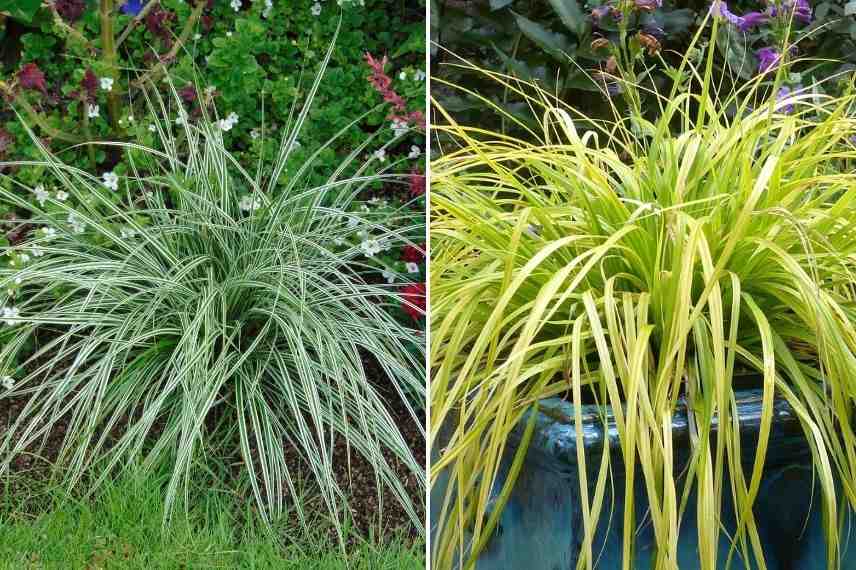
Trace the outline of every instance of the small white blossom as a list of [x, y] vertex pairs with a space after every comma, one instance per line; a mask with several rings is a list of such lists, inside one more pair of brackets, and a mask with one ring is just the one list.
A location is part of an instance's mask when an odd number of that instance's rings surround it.
[[120, 236], [124, 239], [130, 239], [136, 237], [137, 231], [132, 228], [128, 227], [122, 227], [120, 230]]
[[407, 262], [405, 265], [407, 272], [411, 274], [418, 273], [419, 271], [419, 266], [417, 263], [413, 262]]
[[18, 308], [12, 307], [2, 307], [2, 318], [7, 326], [14, 326], [17, 322], [20, 312]]
[[175, 120], [175, 124], [178, 125], [182, 125], [186, 123], [186, 117], [184, 114], [180, 114]]
[[231, 31], [227, 31], [225, 35], [230, 38], [233, 36], [233, 32]]
[[407, 133], [409, 126], [407, 121], [397, 118], [393, 119], [391, 127], [396, 137], [400, 137]]
[[385, 149], [381, 148], [382, 149], [379, 149], [373, 153], [374, 158], [381, 162], [385, 162], [386, 160], [386, 153]]
[[414, 74], [414, 79], [418, 81], [424, 81], [426, 77], [425, 71], [421, 70], [417, 70]]
[[129, 115], [127, 118], [127, 121], [130, 123], [134, 123], [135, 121], [135, 119], [133, 115]]
[[15, 381], [13, 377], [7, 375], [2, 377], [2, 380], [0, 380], [0, 383], [2, 383], [2, 387], [7, 390], [11, 390], [15, 385]]
[[66, 192], [61, 190], [56, 192], [56, 199], [61, 202], [63, 202], [67, 200], [69, 196], [70, 195]]
[[114, 191], [118, 190], [118, 175], [111, 171], [112, 172], [106, 172], [102, 174], [103, 184], [107, 188]]
[[390, 271], [386, 270], [382, 270], [382, 276], [386, 281], [388, 284], [392, 284], [396, 279], [397, 276], [395, 272]]
[[149, 124], [148, 129], [149, 131], [154, 133], [155, 131], [156, 133], [157, 129], [156, 125], [152, 123], [153, 124]]
[[322, 10], [321, 4], [319, 2], [315, 2], [310, 10], [313, 16], [319, 16]]
[[114, 82], [114, 79], [110, 77], [101, 77], [100, 80], [100, 86], [102, 90], [108, 91], [112, 91], [113, 86]]
[[98, 105], [89, 104], [87, 108], [87, 114], [89, 118], [96, 118], [100, 116], [100, 112], [99, 107]]
[[204, 90], [205, 96], [209, 97], [213, 96], [216, 91], [216, 87], [211, 85], [208, 85]]
[[376, 240], [372, 239], [366, 239], [361, 242], [360, 246], [365, 256], [370, 258], [381, 251], [381, 247], [380, 243]]
[[44, 250], [37, 246], [33, 246], [29, 249], [33, 257], [41, 257], [45, 254]]
[[201, 34], [197, 33], [195, 35], [194, 33], [193, 39], [194, 41], [198, 41], [201, 40], [202, 37]]
[[247, 212], [252, 211], [258, 209], [261, 205], [261, 201], [259, 197], [250, 195], [246, 195], [241, 198], [239, 204], [240, 210]]
[[224, 119], [222, 119], [217, 122], [219, 128], [223, 131], [228, 131], [232, 129], [234, 125], [239, 121], [239, 117], [236, 113], [232, 112]]
[[40, 206], [44, 206], [45, 201], [49, 198], [49, 192], [45, 190], [44, 186], [40, 184], [33, 190], [36, 198]]
[[262, 17], [267, 19], [270, 15], [273, 9], [273, 1], [271, 0], [265, 0], [265, 7], [263, 11], [262, 12]]
[[410, 148], [410, 153], [408, 154], [408, 158], [411, 159], [417, 159], [421, 156], [422, 152], [419, 146], [413, 144]]
[[23, 264], [27, 263], [30, 259], [30, 255], [29, 255], [25, 253], [21, 253], [20, 255], [19, 253], [19, 261]]
[[399, 75], [399, 77], [402, 81], [407, 79], [407, 74], [405, 70], [402, 70]]
[[242, 6], [242, 1], [240, 0], [231, 0], [230, 5], [235, 12], [238, 12]]
[[56, 237], [57, 232], [55, 228], [51, 227], [41, 227], [40, 231], [46, 240], [50, 240]]
[[254, 128], [250, 131], [250, 135], [251, 139], [258, 139], [260, 136], [260, 131], [258, 128]]
[[84, 232], [86, 228], [86, 223], [81, 220], [75, 213], [70, 213], [67, 220], [70, 225], [74, 234], [80, 234]]

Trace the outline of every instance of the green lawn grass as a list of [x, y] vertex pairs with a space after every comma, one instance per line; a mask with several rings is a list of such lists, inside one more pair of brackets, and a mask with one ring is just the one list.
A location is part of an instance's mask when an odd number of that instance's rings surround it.
[[0, 488], [0, 569], [132, 569], [263, 568], [320, 570], [335, 569], [423, 569], [425, 564], [423, 544], [408, 545], [399, 538], [389, 538], [382, 542], [353, 537], [345, 555], [328, 531], [329, 524], [320, 519], [309, 523], [312, 534], [293, 521], [276, 529], [274, 534], [263, 531], [261, 526], [245, 522], [253, 519], [237, 505], [234, 498], [214, 490], [200, 491], [187, 515], [178, 514], [164, 525], [162, 488], [159, 481], [133, 478], [105, 487], [93, 500], [71, 498], [61, 491], [34, 486], [22, 492], [19, 481], [14, 490]]

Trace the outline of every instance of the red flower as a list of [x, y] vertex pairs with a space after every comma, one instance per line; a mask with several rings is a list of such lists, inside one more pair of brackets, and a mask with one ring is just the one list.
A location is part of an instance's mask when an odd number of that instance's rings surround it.
[[194, 85], [189, 84], [178, 91], [180, 98], [187, 103], [191, 103], [197, 99], [197, 91]]
[[18, 74], [18, 79], [22, 88], [41, 91], [43, 94], [47, 94], [44, 74], [35, 63], [28, 63], [22, 67]]
[[402, 250], [401, 260], [405, 262], [421, 263], [424, 259], [425, 255], [425, 245], [422, 244], [418, 246], [406, 245]]
[[417, 320], [425, 314], [426, 300], [426, 287], [425, 283], [415, 283], [405, 286], [402, 290], [402, 301], [401, 305], [402, 309], [410, 315], [413, 319]]
[[426, 182], [425, 177], [417, 167], [415, 167], [411, 170], [409, 178], [410, 188], [409, 192], [412, 197], [419, 197], [425, 194], [426, 186]]
[[94, 100], [97, 96], [97, 91], [99, 83], [97, 78], [91, 68], [86, 70], [86, 71], [81, 84], [87, 95], [90, 100]]
[[4, 130], [5, 129], [0, 128], [0, 156], [3, 156], [6, 152], [11, 146], [14, 140], [11, 134]]
[[86, 8], [86, 4], [85, 0], [55, 0], [54, 5], [56, 12], [66, 21], [70, 23], [76, 22], [82, 15]]

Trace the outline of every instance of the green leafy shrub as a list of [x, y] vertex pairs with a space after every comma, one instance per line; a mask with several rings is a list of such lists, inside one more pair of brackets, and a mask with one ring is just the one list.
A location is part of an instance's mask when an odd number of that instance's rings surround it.
[[[6, 377], [1, 397], [28, 396], [26, 408], [0, 443], [0, 472], [18, 452], [39, 441], [61, 418], [69, 422], [59, 460], [71, 485], [90, 472], [103, 481], [141, 455], [149, 468], [166, 463], [172, 466], [165, 502], [170, 509], [191, 474], [240, 464], [262, 516], [271, 519], [282, 513], [300, 473], [293, 473], [285, 453], [299, 455], [336, 521], [347, 495], [333, 476], [332, 447], [340, 440], [374, 466], [377, 486], [390, 489], [420, 527], [420, 512], [396, 475], [393, 460], [422, 482], [425, 474], [405, 442], [389, 409], [397, 399], [422, 430], [416, 410], [424, 400], [423, 348], [420, 334], [396, 320], [385, 307], [402, 303], [396, 287], [368, 283], [359, 272], [362, 249], [355, 235], [369, 231], [381, 248], [411, 244], [405, 236], [419, 233], [420, 220], [392, 230], [370, 215], [354, 214], [354, 202], [366, 186], [394, 176], [366, 172], [372, 166], [359, 158], [374, 141], [368, 137], [318, 184], [315, 160], [325, 146], [303, 160], [299, 169], [288, 170], [296, 142], [314, 106], [292, 107], [293, 119], [283, 127], [274, 162], [246, 168], [225, 146], [223, 129], [206, 117], [176, 126], [168, 114], [156, 124], [163, 151], [132, 143], [109, 143], [128, 153], [128, 171], [97, 176], [62, 161], [42, 146], [41, 161], [16, 164], [44, 169], [67, 197], [48, 192], [37, 208], [14, 192], [2, 191], [2, 198], [22, 210], [29, 210], [35, 227], [21, 243], [4, 248], [11, 265], [0, 269], [0, 298], [5, 324], [0, 331], [0, 368]], [[167, 102], [152, 94], [153, 108], [167, 109]], [[318, 92], [320, 74], [309, 92]]]
[[[637, 114], [596, 122], [544, 92], [530, 94], [530, 103], [543, 105], [542, 132], [528, 131], [526, 141], [451, 122], [443, 130], [458, 142], [454, 150], [432, 162], [432, 246], [431, 447], [443, 449], [431, 472], [431, 483], [446, 475], [451, 483], [440, 507], [434, 565], [468, 567], [491, 536], [514, 481], [513, 469], [503, 489], [496, 491], [497, 470], [512, 430], [541, 398], [567, 393], [575, 406], [582, 527], [578, 568], [592, 568], [597, 559], [595, 528], [611, 512], [603, 494], [614, 470], [608, 453], [587, 472], [581, 412], [583, 400], [612, 408], [618, 432], [627, 503], [618, 523], [623, 534], [623, 568], [633, 567], [635, 533], [634, 482], [643, 482], [656, 542], [650, 556], [652, 568], [676, 568], [678, 538], [691, 490], [697, 494], [699, 560], [703, 568], [720, 568], [716, 550], [721, 539], [732, 545], [729, 555], [765, 567], [752, 509], [764, 469], [776, 397], [785, 399], [800, 419], [820, 485], [829, 569], [837, 568], [843, 509], [856, 507], [856, 437], [852, 411], [856, 395], [856, 317], [853, 282], [856, 271], [856, 199], [854, 97], [817, 96], [810, 92], [763, 100], [760, 77], [718, 100], [712, 66], [702, 72], [683, 62], [698, 80], [683, 92], [659, 95], [661, 114], [654, 123]], [[739, 373], [755, 373], [763, 392], [761, 428], [753, 458], [740, 448], [740, 427], [734, 412], [734, 378]], [[683, 396], [689, 401], [693, 437], [685, 472], [676, 473], [677, 445], [671, 438], [672, 414]], [[733, 501], [737, 515], [736, 533], [726, 536], [718, 518], [723, 501]]]
[[[610, 118], [612, 105], [639, 105], [650, 118], [660, 111], [657, 97], [648, 91], [668, 92], [673, 82], [687, 80], [675, 74], [684, 55], [698, 62], [704, 44], [715, 40], [717, 51], [715, 63], [724, 92], [758, 75], [777, 59], [795, 61], [780, 86], [796, 91], [807, 86], [820, 93], [840, 94], [847, 85], [856, 60], [856, 24], [853, 20], [856, 3], [808, 0], [704, 0], [559, 0], [533, 3], [522, 0], [480, 0], [463, 5], [455, 1], [434, 0], [440, 24], [435, 31], [435, 41], [446, 50], [482, 68], [511, 75], [525, 82], [537, 82], [539, 87], [595, 117]], [[469, 90], [489, 99], [520, 120], [531, 120], [524, 98], [512, 88], [502, 87], [460, 64], [456, 58], [440, 48], [432, 61], [433, 76], [457, 85], [467, 85]], [[463, 123], [486, 122], [478, 98], [452, 89], [439, 89], [441, 103]], [[638, 92], [623, 92], [641, 98], [637, 103], [618, 96], [624, 89], [613, 79], [620, 67], [627, 74], [621, 79], [645, 86]], [[724, 22], [714, 36], [706, 16], [711, 12]], [[500, 114], [493, 116], [495, 126], [510, 127]], [[696, 33], [701, 34], [701, 42], [689, 47]]]
[[[370, 0], [363, 2], [317, 2], [313, 0], [235, 1], [133, 0], [125, 1], [68, 0], [44, 5], [25, 27], [18, 23], [8, 39], [0, 88], [13, 104], [0, 107], [0, 159], [40, 161], [40, 152], [12, 111], [17, 109], [49, 148], [69, 163], [99, 176], [108, 172], [122, 176], [132, 170], [121, 147], [79, 144], [90, 141], [132, 141], [161, 150], [161, 136], [154, 128], [159, 119], [151, 117], [144, 92], [154, 83], [170, 103], [169, 83], [161, 81], [167, 72], [181, 98], [165, 110], [171, 120], [195, 120], [218, 109], [225, 143], [242, 165], [276, 160], [277, 144], [269, 144], [270, 136], [289, 122], [291, 108], [305, 98], [317, 65], [334, 35], [339, 33], [324, 84], [318, 87], [311, 116], [284, 168], [294, 172], [311, 156], [316, 168], [306, 173], [314, 185], [324, 185], [327, 174], [341, 165], [343, 157], [371, 136], [376, 146], [364, 150], [378, 168], [394, 167], [417, 176], [424, 172], [425, 131], [417, 125], [394, 123], [386, 106], [368, 80], [371, 70], [365, 62], [365, 53], [389, 57], [388, 74], [410, 111], [424, 110], [424, 5]], [[390, 227], [424, 215], [424, 198], [412, 196], [407, 183], [397, 179], [377, 179], [353, 206], [363, 215], [368, 207]], [[403, 285], [411, 277], [424, 275], [424, 262], [414, 272], [407, 252], [394, 248], [363, 257], [364, 270]], [[43, 181], [47, 171], [41, 166], [13, 167], [0, 185], [38, 206], [39, 194], [21, 192], [23, 188], [42, 188], [42, 192], [57, 192]], [[3, 217], [21, 219], [25, 211], [16, 211], [9, 202], [0, 200], [0, 245], [21, 232]], [[336, 145], [321, 147], [336, 135]]]

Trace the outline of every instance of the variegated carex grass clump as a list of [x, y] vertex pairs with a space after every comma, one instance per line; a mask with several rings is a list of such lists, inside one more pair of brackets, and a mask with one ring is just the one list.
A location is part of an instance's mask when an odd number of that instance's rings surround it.
[[[495, 76], [543, 111], [542, 132], [528, 131], [526, 140], [459, 125], [446, 115], [445, 132], [457, 143], [432, 164], [431, 428], [428, 441], [441, 452], [432, 467], [431, 483], [449, 477], [432, 553], [437, 568], [471, 567], [493, 531], [515, 479], [517, 461], [500, 493], [491, 493], [512, 428], [545, 397], [566, 394], [576, 407], [577, 438], [582, 438], [580, 408], [584, 393], [614, 411], [627, 478], [613, 481], [609, 453], [595, 464], [596, 482], [587, 477], [584, 444], [577, 445], [583, 522], [579, 568], [594, 568], [599, 557], [594, 534], [598, 521], [610, 517], [623, 533], [623, 568], [632, 570], [636, 526], [649, 521], [656, 537], [651, 568], [676, 570], [678, 535], [683, 525], [697, 523], [700, 568], [726, 567], [716, 548], [722, 537], [731, 542], [730, 559], [738, 557], [764, 568], [764, 555], [751, 508], [759, 489], [771, 430], [774, 397], [785, 398], [801, 421], [822, 493], [814, 502], [823, 511], [829, 568], [837, 568], [843, 508], [856, 506], [856, 440], [853, 412], [856, 395], [856, 165], [854, 97], [828, 98], [808, 90], [766, 100], [761, 91], [776, 93], [774, 72], [731, 94], [717, 94], [710, 70], [700, 73], [684, 61], [696, 87], [660, 97], [660, 115], [653, 123], [633, 114], [602, 123], [588, 119], [544, 93], [534, 95], [509, 78]], [[756, 372], [763, 395], [757, 453], [741, 449], [732, 382], [736, 371]], [[694, 436], [684, 478], [677, 473], [670, 425], [680, 397], [688, 398]], [[624, 512], [614, 514], [604, 500], [606, 485], [623, 485], [628, 499]], [[634, 519], [634, 481], [642, 481], [650, 508], [650, 521]], [[727, 536], [718, 517], [726, 500], [735, 504], [737, 531]], [[683, 514], [691, 491], [696, 491], [698, 521], [687, 521]]]
[[[393, 232], [349, 207], [366, 186], [392, 176], [369, 173], [370, 164], [356, 165], [350, 178], [341, 175], [366, 149], [356, 147], [322, 185], [308, 183], [315, 165], [311, 159], [294, 173], [283, 168], [311, 108], [308, 103], [294, 112], [272, 164], [242, 167], [223, 145], [222, 131], [213, 120], [175, 126], [167, 119], [160, 120], [161, 151], [116, 142], [131, 164], [131, 175], [107, 181], [66, 164], [43, 147], [43, 161], [15, 164], [19, 167], [46, 166], [54, 183], [75, 200], [44, 199], [49, 209], [29, 212], [41, 224], [26, 242], [3, 251], [31, 258], [21, 267], [0, 272], [0, 304], [7, 309], [0, 332], [0, 368], [7, 376], [0, 398], [27, 397], [25, 408], [0, 443], [0, 474], [16, 454], [40, 442], [61, 419], [68, 423], [58, 462], [70, 483], [101, 481], [128, 465], [172, 466], [165, 498], [168, 509], [179, 503], [192, 475], [223, 471], [238, 464], [260, 512], [267, 521], [294, 507], [303, 516], [298, 496], [307, 478], [319, 489], [334, 521], [344, 521], [348, 489], [335, 476], [349, 460], [332, 454], [340, 441], [372, 466], [378, 490], [397, 498], [420, 529], [421, 509], [400, 480], [401, 469], [424, 484], [424, 467], [418, 464], [402, 434], [401, 420], [423, 429], [418, 410], [425, 398], [423, 352], [420, 334], [394, 318], [388, 308], [402, 303], [395, 287], [366, 282], [361, 275], [359, 246], [344, 238], [364, 229], [384, 244], [404, 243], [420, 229], [414, 225]], [[12, 192], [0, 191], [2, 198], [25, 210], [31, 207]], [[290, 457], [301, 457], [303, 465], [296, 473]], [[393, 417], [392, 406], [404, 411], [409, 418]], [[166, 110], [167, 102], [157, 99], [151, 107]]]

